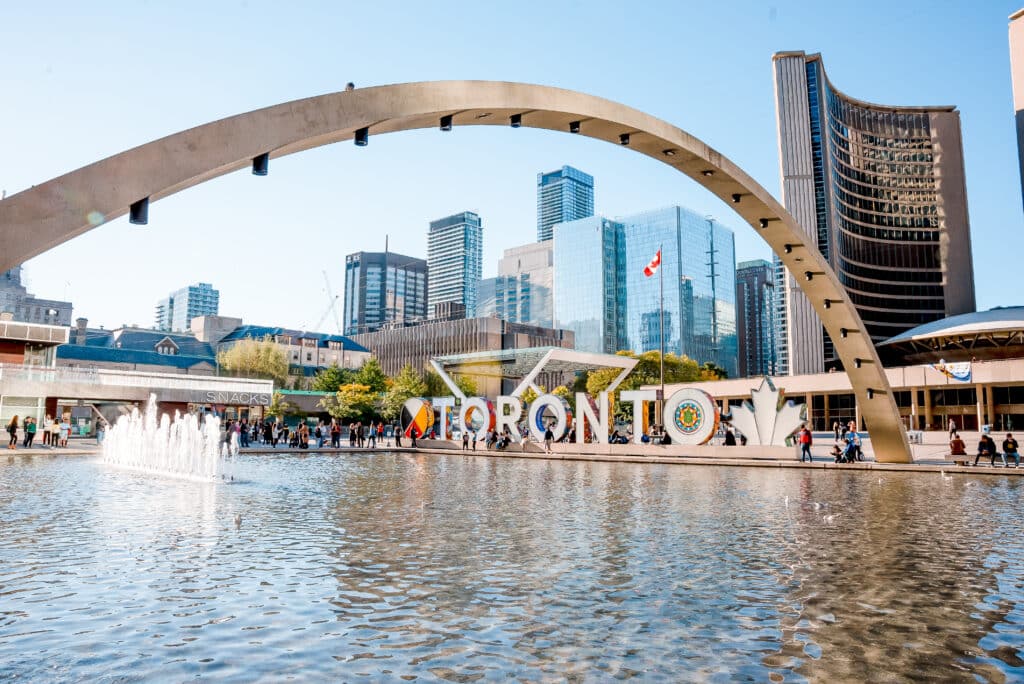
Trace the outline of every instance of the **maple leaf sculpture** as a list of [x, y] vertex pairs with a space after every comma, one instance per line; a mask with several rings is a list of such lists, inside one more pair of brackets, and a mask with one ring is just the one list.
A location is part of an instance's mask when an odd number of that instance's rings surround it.
[[786, 439], [800, 429], [806, 421], [806, 405], [788, 400], [780, 406], [781, 391], [777, 390], [769, 378], [764, 376], [759, 387], [751, 390], [751, 401], [744, 401], [741, 405], [732, 407], [728, 416], [723, 416], [723, 420], [729, 423], [747, 438], [749, 445], [772, 446], [786, 446]]

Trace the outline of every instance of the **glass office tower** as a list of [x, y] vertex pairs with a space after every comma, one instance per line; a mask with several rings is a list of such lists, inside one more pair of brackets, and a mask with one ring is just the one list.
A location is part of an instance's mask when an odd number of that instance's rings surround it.
[[592, 176], [570, 166], [564, 166], [558, 170], [538, 174], [537, 183], [537, 241], [542, 242], [552, 239], [552, 227], [556, 224], [593, 216], [594, 212], [594, 181]]
[[466, 211], [430, 222], [428, 236], [428, 317], [435, 317], [435, 310], [438, 304], [453, 304], [464, 307], [466, 316], [474, 317], [477, 305], [477, 287], [482, 274], [482, 224], [479, 215]]
[[422, 321], [427, 317], [427, 261], [391, 252], [358, 252], [346, 256], [343, 327], [345, 336], [375, 331], [392, 324], [400, 325]]
[[[834, 88], [825, 74], [820, 55], [791, 51], [773, 56], [784, 204], [829, 262], [859, 313], [875, 344], [923, 323], [974, 310], [975, 302], [959, 113], [954, 106], [926, 107], [898, 107], [872, 104], [850, 98]], [[812, 373], [840, 365], [813, 309], [790, 275], [776, 294], [784, 299], [778, 327], [785, 332], [779, 357], [787, 362], [789, 373]]]
[[612, 220], [596, 217], [557, 225], [554, 230], [555, 252], [555, 327], [573, 330], [579, 350], [611, 353], [624, 348], [640, 353], [661, 348], [661, 304], [658, 274], [648, 277], [642, 272], [661, 246], [664, 284], [664, 330], [666, 352], [685, 355], [701, 363], [711, 361], [724, 368], [734, 378], [737, 372], [737, 348], [735, 282], [735, 253], [733, 232], [713, 219], [702, 217], [682, 207], [671, 207]]
[[575, 337], [575, 348], [582, 351], [611, 353], [628, 347], [619, 333], [624, 330], [624, 302], [620, 301], [624, 286], [625, 268], [624, 225], [603, 217], [596, 216], [556, 225], [553, 232], [554, 248], [554, 308], [555, 328], [573, 330]]
[[738, 262], [736, 270], [737, 307], [737, 324], [739, 348], [738, 375], [742, 377], [776, 374], [773, 314], [775, 277], [772, 265], [764, 259]]

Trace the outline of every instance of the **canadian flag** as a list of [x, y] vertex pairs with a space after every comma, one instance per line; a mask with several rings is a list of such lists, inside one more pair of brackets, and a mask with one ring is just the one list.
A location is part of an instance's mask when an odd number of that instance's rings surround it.
[[661, 262], [661, 249], [659, 249], [654, 257], [650, 262], [643, 270], [645, 276], [649, 277], [655, 274], [660, 266]]

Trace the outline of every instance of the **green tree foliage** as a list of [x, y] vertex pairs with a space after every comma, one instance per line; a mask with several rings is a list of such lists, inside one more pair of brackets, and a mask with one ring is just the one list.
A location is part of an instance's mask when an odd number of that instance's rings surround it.
[[564, 385], [560, 385], [550, 392], [552, 394], [566, 400], [568, 403], [574, 415], [576, 415], [576, 410], [575, 391]]
[[220, 351], [217, 355], [218, 364], [221, 371], [235, 376], [272, 379], [277, 387], [286, 385], [289, 367], [286, 352], [268, 335], [260, 340], [248, 338], [239, 341], [229, 348]]
[[320, 401], [320, 405], [325, 408], [332, 417], [344, 421], [369, 421], [375, 416], [379, 394], [374, 392], [370, 386], [358, 383], [351, 383], [341, 386], [335, 395], [325, 397]]
[[522, 394], [520, 398], [524, 407], [524, 409], [534, 402], [539, 395], [548, 392], [544, 386], [538, 386], [540, 392], [535, 391], [532, 387], [528, 387]]
[[728, 378], [728, 372], [723, 368], [713, 362], [707, 361], [700, 368], [700, 379], [703, 381], [714, 381]]
[[[616, 418], [620, 420], [629, 420], [633, 407], [620, 404], [619, 391], [637, 389], [645, 385], [657, 385], [660, 381], [660, 351], [649, 351], [638, 355], [631, 351], [618, 351], [618, 355], [638, 359], [638, 364], [618, 387], [613, 397]], [[701, 369], [696, 362], [684, 355], [680, 356], [670, 353], [665, 355], [665, 384], [693, 382], [701, 380]], [[602, 369], [590, 373], [587, 382], [587, 393], [594, 396], [606, 389], [621, 371], [617, 369]]]
[[[423, 379], [426, 386], [426, 392], [425, 397], [437, 397], [450, 396], [453, 394], [447, 385], [435, 371], [428, 369], [424, 374]], [[476, 396], [477, 392], [477, 386], [475, 381], [471, 377], [458, 375], [451, 376], [455, 383], [467, 397]]]
[[376, 357], [370, 357], [356, 373], [352, 383], [368, 386], [371, 391], [377, 394], [383, 394], [387, 389], [389, 380]]
[[342, 368], [336, 364], [320, 370], [309, 385], [311, 390], [322, 392], [337, 392], [342, 385], [354, 382], [356, 373], [350, 369], [346, 369]]
[[266, 411], [267, 415], [280, 419], [285, 415], [292, 413], [293, 409], [292, 405], [284, 399], [283, 395], [279, 392], [273, 392], [272, 400]]
[[389, 388], [384, 396], [381, 408], [381, 412], [384, 418], [391, 421], [399, 417], [404, 402], [410, 398], [417, 397], [429, 397], [427, 385], [411, 365], [406, 365], [391, 382]]

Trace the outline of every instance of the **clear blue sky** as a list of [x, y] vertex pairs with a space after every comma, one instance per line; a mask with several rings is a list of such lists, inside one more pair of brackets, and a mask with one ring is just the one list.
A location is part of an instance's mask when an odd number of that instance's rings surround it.
[[[10, 194], [141, 143], [209, 121], [285, 101], [341, 90], [350, 79], [360, 86], [423, 80], [470, 78], [532, 82], [579, 90], [628, 104], [680, 126], [726, 154], [774, 193], [779, 187], [771, 57], [778, 50], [820, 51], [835, 87], [856, 98], [890, 105], [955, 104], [961, 111], [979, 309], [1022, 303], [1017, 276], [1024, 261], [1024, 236], [1008, 56], [1007, 19], [1022, 0], [833, 3], [813, 2], [466, 2], [244, 2], [6, 3], [0, 23], [3, 66], [0, 70], [0, 186]], [[382, 250], [386, 232], [395, 251], [424, 257], [428, 220], [466, 209], [480, 213], [485, 227], [484, 275], [492, 275], [502, 249], [536, 239], [535, 173], [571, 164], [596, 176], [596, 212], [614, 216], [678, 203], [715, 216], [737, 230], [737, 258], [770, 257], [769, 251], [727, 206], [669, 168], [616, 146], [551, 132], [487, 128], [411, 132], [378, 137], [364, 150], [345, 142], [274, 161], [266, 179], [240, 171], [152, 204], [149, 227], [133, 227], [120, 218], [26, 263], [28, 285], [39, 296], [70, 299], [91, 325], [152, 324], [155, 302], [172, 290], [195, 281], [211, 282], [221, 291], [221, 313], [259, 324], [313, 327], [328, 308], [321, 270], [327, 270], [335, 293], [343, 289], [344, 255], [359, 250]], [[329, 316], [320, 329], [334, 329]]]

